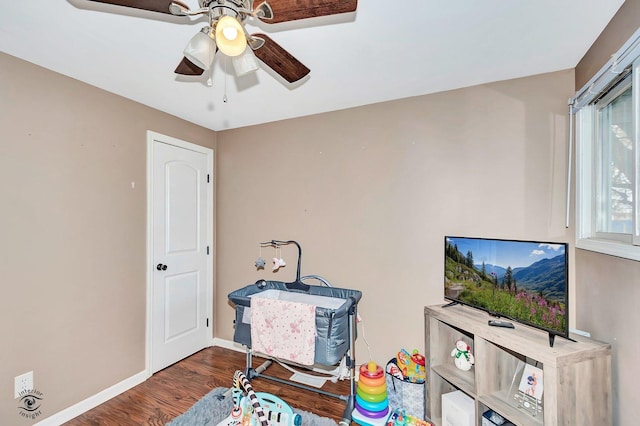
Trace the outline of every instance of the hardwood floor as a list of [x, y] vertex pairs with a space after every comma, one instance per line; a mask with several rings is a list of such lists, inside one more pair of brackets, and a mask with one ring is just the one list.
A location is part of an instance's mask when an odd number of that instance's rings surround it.
[[[235, 370], [245, 371], [246, 354], [219, 347], [209, 347], [155, 374], [143, 383], [127, 391], [66, 423], [67, 426], [104, 425], [163, 425], [184, 412], [211, 390], [217, 387], [231, 387]], [[339, 422], [345, 408], [345, 402], [340, 399], [308, 391], [263, 378], [256, 378], [251, 381], [255, 392], [268, 392], [281, 398], [293, 407], [312, 412]], [[349, 382], [345, 380], [334, 384], [328, 380], [321, 390], [342, 395], [349, 394]], [[288, 380], [292, 373], [275, 363], [267, 369], [266, 374]], [[262, 364], [263, 359], [254, 357], [251, 365], [255, 368]]]

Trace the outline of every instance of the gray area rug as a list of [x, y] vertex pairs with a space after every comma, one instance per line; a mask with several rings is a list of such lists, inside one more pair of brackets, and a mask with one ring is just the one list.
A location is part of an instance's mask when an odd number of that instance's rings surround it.
[[[233, 405], [232, 397], [229, 396], [221, 400], [217, 398], [229, 389], [221, 387], [212, 390], [206, 395], [192, 406], [188, 411], [169, 422], [166, 426], [215, 426], [220, 422], [229, 416]], [[294, 408], [294, 411], [302, 416], [302, 426], [335, 426], [338, 424], [331, 419], [318, 416], [312, 413], [300, 410]]]

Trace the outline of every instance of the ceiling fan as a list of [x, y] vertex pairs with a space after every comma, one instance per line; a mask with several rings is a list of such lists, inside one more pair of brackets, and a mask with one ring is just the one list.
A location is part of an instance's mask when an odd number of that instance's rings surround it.
[[175, 70], [177, 74], [193, 76], [202, 75], [211, 65], [217, 50], [231, 57], [237, 75], [241, 75], [259, 68], [253, 55], [290, 83], [296, 82], [310, 73], [309, 69], [267, 35], [259, 33], [249, 35], [244, 25], [245, 20], [254, 19], [266, 23], [277, 23], [309, 18], [352, 12], [357, 9], [357, 0], [198, 0], [200, 8], [193, 10], [179, 0], [89, 0], [98, 2], [146, 10], [178, 16], [188, 16], [207, 15], [209, 23], [189, 41], [183, 53], [184, 57]]

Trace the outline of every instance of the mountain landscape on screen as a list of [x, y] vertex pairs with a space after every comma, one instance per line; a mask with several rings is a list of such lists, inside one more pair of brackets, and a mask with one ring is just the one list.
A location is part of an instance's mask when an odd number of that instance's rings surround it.
[[566, 336], [568, 331], [567, 316], [567, 256], [565, 244], [524, 241], [498, 240], [461, 237], [445, 237], [445, 274], [444, 278], [445, 296], [449, 300], [485, 310], [493, 315], [511, 319], [541, 328], [555, 334]]

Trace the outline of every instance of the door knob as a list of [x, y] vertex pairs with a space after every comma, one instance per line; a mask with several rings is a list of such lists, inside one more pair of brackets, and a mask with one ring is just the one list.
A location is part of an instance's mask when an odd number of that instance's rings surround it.
[[167, 265], [166, 265], [159, 263], [156, 267], [156, 269], [160, 271], [163, 270], [161, 271], [167, 270]]

